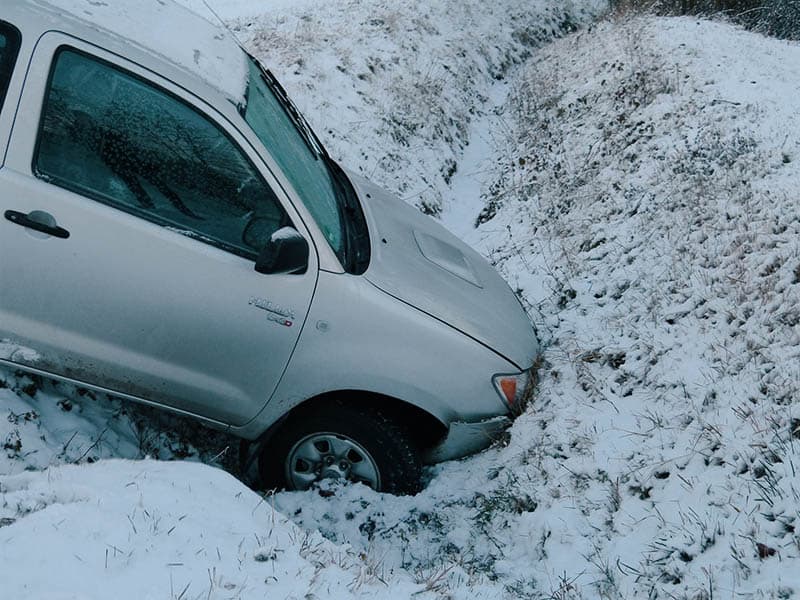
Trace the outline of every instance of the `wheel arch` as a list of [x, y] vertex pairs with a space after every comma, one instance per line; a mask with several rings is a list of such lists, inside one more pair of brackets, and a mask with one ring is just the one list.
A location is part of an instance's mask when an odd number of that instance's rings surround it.
[[378, 393], [359, 390], [339, 390], [322, 393], [298, 404], [289, 411], [286, 418], [295, 418], [299, 415], [312, 412], [319, 406], [335, 403], [374, 410], [405, 428], [421, 449], [433, 446], [447, 434], [448, 426], [431, 413], [415, 405], [397, 398]]
[[375, 410], [407, 429], [413, 440], [423, 449], [431, 447], [446, 436], [449, 428], [443, 421], [430, 412], [409, 402], [387, 395], [375, 392], [354, 389], [329, 391], [318, 394], [298, 403], [275, 420], [265, 429], [251, 437], [240, 434], [243, 445], [253, 450], [267, 443], [287, 421], [305, 413], [313, 412], [317, 407], [334, 402]]
[[243, 437], [240, 449], [240, 470], [244, 477], [248, 476], [262, 450], [289, 420], [313, 411], [320, 406], [338, 402], [344, 404], [377, 411], [384, 416], [403, 427], [417, 446], [420, 452], [432, 447], [445, 438], [449, 429], [448, 425], [429, 411], [404, 400], [376, 392], [353, 389], [343, 389], [323, 392], [298, 403], [270, 424], [264, 431], [250, 439]]
[[[295, 406], [265, 432], [250, 449], [251, 453], [244, 472], [249, 472], [251, 467], [257, 472], [258, 484], [270, 489], [276, 488], [299, 489], [287, 465], [296, 463], [290, 459], [298, 441], [306, 439], [309, 434], [327, 436], [340, 434], [318, 433], [327, 431], [340, 432], [344, 440], [350, 439], [361, 449], [356, 452], [370, 456], [380, 477], [380, 491], [396, 494], [414, 494], [421, 488], [422, 458], [424, 451], [444, 438], [449, 428], [430, 413], [409, 403], [383, 395], [352, 390], [339, 390], [318, 395]], [[328, 471], [332, 463], [310, 463], [303, 458], [304, 468], [291, 472], [309, 474], [312, 478], [327, 477], [320, 469]], [[338, 476], [350, 478], [350, 467], [343, 467]], [[307, 477], [300, 477], [303, 481], [307, 484]], [[344, 459], [344, 454], [335, 460]]]

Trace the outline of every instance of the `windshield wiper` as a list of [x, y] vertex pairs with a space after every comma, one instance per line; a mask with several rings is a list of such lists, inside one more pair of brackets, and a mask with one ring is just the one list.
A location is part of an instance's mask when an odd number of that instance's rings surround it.
[[290, 99], [287, 93], [280, 83], [271, 71], [262, 65], [255, 58], [251, 57], [258, 66], [260, 71], [262, 80], [267, 86], [276, 98], [283, 109], [300, 134], [316, 159], [318, 157], [328, 158], [328, 154], [325, 148], [305, 118]]

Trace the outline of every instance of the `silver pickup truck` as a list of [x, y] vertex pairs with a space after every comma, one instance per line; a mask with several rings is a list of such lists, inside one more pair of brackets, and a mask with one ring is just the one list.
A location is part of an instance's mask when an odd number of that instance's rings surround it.
[[0, 363], [188, 415], [247, 440], [264, 485], [303, 489], [326, 477], [360, 481], [380, 491], [409, 494], [419, 489], [421, 465], [463, 456], [488, 446], [531, 395], [539, 347], [533, 327], [513, 292], [486, 261], [432, 219], [335, 163], [272, 73], [245, 52], [227, 31], [169, 1], [4, 0], [0, 9], [0, 295]]

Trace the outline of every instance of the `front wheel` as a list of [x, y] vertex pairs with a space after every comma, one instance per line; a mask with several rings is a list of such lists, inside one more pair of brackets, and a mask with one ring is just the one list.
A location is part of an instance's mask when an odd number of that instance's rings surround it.
[[419, 453], [405, 429], [376, 411], [332, 402], [313, 411], [302, 411], [292, 415], [261, 452], [259, 459], [259, 470], [263, 485], [270, 487], [284, 487], [295, 490], [305, 490], [325, 478], [361, 482], [378, 491], [396, 494], [413, 494], [420, 490], [421, 464]]

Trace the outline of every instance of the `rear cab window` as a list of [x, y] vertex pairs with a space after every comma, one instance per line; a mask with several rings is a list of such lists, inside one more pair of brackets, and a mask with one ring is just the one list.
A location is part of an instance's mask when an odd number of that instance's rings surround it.
[[0, 111], [2, 111], [5, 101], [12, 73], [19, 49], [21, 36], [18, 30], [8, 23], [0, 20]]

